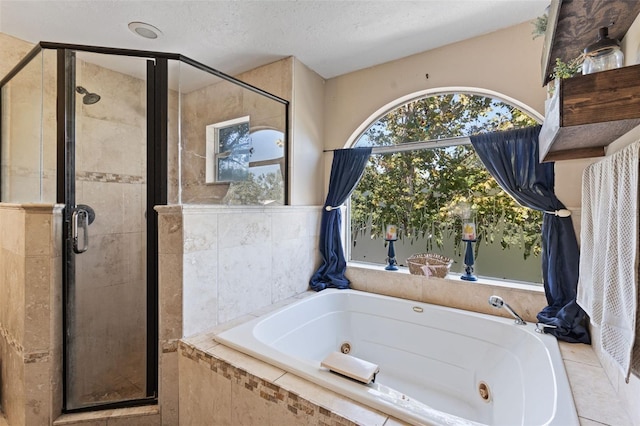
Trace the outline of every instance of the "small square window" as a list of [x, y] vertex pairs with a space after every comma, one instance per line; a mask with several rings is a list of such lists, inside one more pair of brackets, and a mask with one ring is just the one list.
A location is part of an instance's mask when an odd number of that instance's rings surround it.
[[249, 163], [252, 151], [252, 139], [250, 133], [249, 115], [235, 119], [209, 125], [206, 128], [206, 183], [225, 182], [237, 182], [247, 180], [249, 169]]

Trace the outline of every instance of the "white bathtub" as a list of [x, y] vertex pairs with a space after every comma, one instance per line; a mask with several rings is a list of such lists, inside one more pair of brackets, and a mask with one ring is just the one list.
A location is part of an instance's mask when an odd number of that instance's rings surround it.
[[[220, 342], [376, 409], [413, 424], [460, 425], [558, 425], [567, 426], [579, 424], [564, 367], [555, 337], [534, 332], [535, 325], [520, 326], [508, 319], [447, 308], [351, 290], [325, 290], [274, 312], [219, 334], [216, 339]], [[337, 375], [321, 367], [320, 363], [329, 352], [338, 351], [345, 341], [351, 344], [351, 355], [379, 365], [380, 370], [374, 383], [366, 385]], [[489, 388], [489, 401], [481, 398], [479, 388], [483, 383]]]

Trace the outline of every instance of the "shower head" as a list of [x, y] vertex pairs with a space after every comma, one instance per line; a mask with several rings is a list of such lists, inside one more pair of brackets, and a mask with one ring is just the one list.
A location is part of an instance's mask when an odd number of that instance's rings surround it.
[[83, 104], [88, 105], [94, 104], [98, 102], [101, 98], [98, 94], [88, 92], [85, 88], [81, 86], [77, 86], [76, 91], [80, 94], [84, 95], [83, 98]]
[[504, 300], [500, 297], [494, 295], [490, 297], [488, 301], [490, 305], [496, 308], [502, 308], [504, 304]]

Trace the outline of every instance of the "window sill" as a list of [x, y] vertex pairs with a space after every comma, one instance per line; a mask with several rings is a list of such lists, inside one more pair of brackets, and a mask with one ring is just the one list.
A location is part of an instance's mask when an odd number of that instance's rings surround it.
[[460, 274], [450, 273], [445, 279], [415, 275], [411, 275], [406, 267], [401, 267], [396, 271], [386, 271], [383, 265], [358, 262], [349, 262], [345, 276], [350, 280], [352, 288], [373, 293], [482, 313], [510, 318], [506, 310], [499, 310], [489, 305], [488, 298], [492, 295], [498, 295], [510, 304], [513, 309], [517, 312], [527, 321], [536, 322], [536, 316], [547, 304], [543, 286], [510, 282], [485, 278], [472, 282], [459, 279]]
[[[474, 284], [487, 285], [494, 287], [502, 287], [528, 291], [544, 293], [544, 288], [542, 284], [534, 283], [513, 281], [484, 277], [479, 276], [477, 281], [465, 281], [465, 282]], [[348, 261], [348, 267], [359, 268], [397, 274], [411, 275], [408, 268], [403, 266], [399, 266], [397, 271], [387, 271], [384, 265], [355, 261]], [[461, 281], [461, 273], [449, 272], [449, 273], [444, 280], [451, 281]]]

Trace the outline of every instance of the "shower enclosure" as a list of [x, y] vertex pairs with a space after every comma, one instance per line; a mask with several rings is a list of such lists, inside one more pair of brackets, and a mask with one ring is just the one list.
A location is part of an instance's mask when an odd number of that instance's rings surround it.
[[286, 204], [288, 102], [182, 55], [43, 42], [36, 46], [0, 83], [2, 120], [0, 126], [0, 203], [46, 203], [64, 205], [61, 241], [64, 333], [59, 338], [63, 346], [63, 411], [68, 412], [154, 403], [158, 395], [158, 332], [157, 217], [153, 206], [167, 204]]

